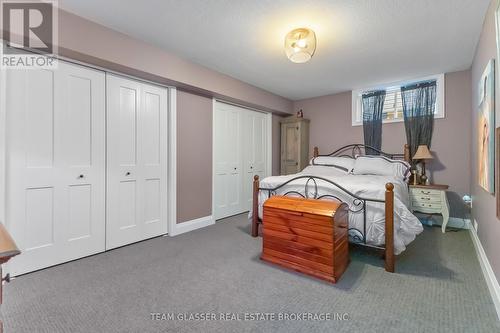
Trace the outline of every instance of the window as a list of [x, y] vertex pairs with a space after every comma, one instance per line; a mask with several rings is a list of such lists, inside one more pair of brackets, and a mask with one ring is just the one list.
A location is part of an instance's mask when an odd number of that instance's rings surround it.
[[362, 117], [362, 94], [369, 91], [378, 90], [386, 90], [383, 113], [383, 123], [401, 122], [404, 121], [402, 100], [400, 87], [405, 85], [422, 81], [436, 80], [437, 84], [435, 118], [444, 118], [444, 74], [443, 74], [432, 76], [414, 80], [405, 81], [389, 84], [376, 86], [374, 87], [355, 90], [352, 91], [352, 126], [358, 126], [363, 124]]

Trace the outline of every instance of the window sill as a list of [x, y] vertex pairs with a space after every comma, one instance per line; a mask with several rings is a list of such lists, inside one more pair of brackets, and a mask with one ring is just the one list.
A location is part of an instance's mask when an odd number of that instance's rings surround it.
[[[399, 119], [384, 120], [383, 119], [382, 124], [399, 123], [404, 123], [404, 118], [401, 118]], [[352, 123], [352, 127], [360, 126], [364, 125], [363, 124], [362, 120], [361, 122], [353, 121]], [[435, 115], [434, 119], [443, 119], [446, 117], [443, 115]]]

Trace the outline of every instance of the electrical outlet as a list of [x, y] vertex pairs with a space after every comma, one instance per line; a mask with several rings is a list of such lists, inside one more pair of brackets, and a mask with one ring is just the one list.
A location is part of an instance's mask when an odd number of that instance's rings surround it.
[[478, 228], [478, 224], [476, 220], [477, 219], [474, 219], [473, 226], [474, 229], [477, 234]]

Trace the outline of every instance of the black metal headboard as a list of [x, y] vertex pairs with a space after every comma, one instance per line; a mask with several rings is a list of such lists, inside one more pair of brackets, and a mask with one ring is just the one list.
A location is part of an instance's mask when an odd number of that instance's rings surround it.
[[365, 151], [370, 150], [378, 155], [386, 157], [392, 159], [405, 159], [405, 153], [387, 153], [380, 150], [376, 148], [362, 144], [350, 144], [340, 148], [329, 154], [320, 154], [317, 156], [327, 156], [348, 157], [355, 158], [361, 155], [367, 155]]

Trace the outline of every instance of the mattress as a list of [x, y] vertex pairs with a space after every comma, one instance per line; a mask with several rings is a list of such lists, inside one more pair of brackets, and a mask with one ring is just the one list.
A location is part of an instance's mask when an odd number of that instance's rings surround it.
[[[403, 179], [392, 176], [360, 175], [355, 175], [334, 167], [312, 165], [307, 167], [300, 173], [291, 175], [268, 177], [260, 181], [260, 188], [274, 188], [297, 176], [312, 176], [321, 177], [336, 183], [358, 197], [374, 199], [385, 200], [385, 184], [389, 182], [394, 183], [394, 242], [395, 254], [399, 254], [405, 250], [407, 245], [413, 241], [423, 230], [422, 223], [409, 211], [409, 196], [407, 186]], [[360, 241], [365, 230], [364, 225], [363, 210], [358, 202], [353, 197], [329, 183], [321, 180], [312, 181], [305, 178], [296, 180], [275, 191], [273, 195], [282, 195], [290, 191], [302, 193], [307, 192], [307, 196], [312, 198], [325, 195], [330, 195], [336, 197], [350, 206], [349, 221], [349, 233], [352, 240]], [[366, 201], [366, 243], [375, 246], [383, 246], [385, 242], [385, 204]], [[269, 198], [269, 191], [261, 190], [259, 194], [259, 217], [262, 217], [263, 202]], [[298, 194], [290, 193], [286, 195], [294, 196]]]

